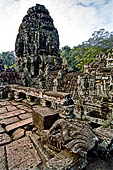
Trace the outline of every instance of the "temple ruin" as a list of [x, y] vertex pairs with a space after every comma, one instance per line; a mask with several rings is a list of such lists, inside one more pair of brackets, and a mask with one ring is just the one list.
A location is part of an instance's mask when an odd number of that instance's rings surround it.
[[[13, 72], [5, 72], [2, 64], [2, 60], [0, 60], [0, 154], [1, 152], [0, 160], [2, 163], [0, 169], [13, 170], [18, 169], [23, 170], [28, 169], [32, 170], [36, 169], [45, 170], [73, 170], [71, 169], [80, 170], [86, 167], [86, 170], [93, 170], [93, 166], [100, 170], [98, 167], [101, 165], [101, 169], [103, 170], [103, 163], [107, 167], [109, 163], [104, 160], [102, 164], [97, 160], [107, 159], [113, 162], [113, 99], [112, 95], [113, 91], [113, 48], [108, 53], [99, 55], [98, 57], [98, 61], [84, 66], [84, 73], [74, 72], [70, 72], [67, 68], [62, 65], [62, 60], [59, 53], [59, 37], [58, 32], [54, 25], [53, 20], [50, 15], [48, 10], [42, 5], [37, 4], [28, 10], [20, 25], [15, 45], [16, 59], [16, 70]], [[90, 161], [96, 158], [95, 165]], [[13, 154], [18, 156], [14, 159]], [[113, 167], [112, 162], [109, 166]]]
[[[44, 80], [45, 76], [46, 75], [47, 75], [49, 71], [59, 69], [61, 65], [61, 60], [59, 56], [59, 37], [57, 29], [54, 27], [53, 20], [49, 14], [49, 12], [45, 7], [41, 5], [41, 6], [37, 4], [36, 6], [29, 9], [26, 16], [24, 17], [20, 26], [15, 45], [15, 50], [17, 57], [17, 68], [20, 73], [21, 71], [21, 76], [23, 81], [25, 80], [22, 85], [29, 86], [33, 85], [33, 78], [43, 77]], [[34, 79], [34, 84], [36, 84], [36, 82]], [[31, 83], [30, 81], [31, 78]]]

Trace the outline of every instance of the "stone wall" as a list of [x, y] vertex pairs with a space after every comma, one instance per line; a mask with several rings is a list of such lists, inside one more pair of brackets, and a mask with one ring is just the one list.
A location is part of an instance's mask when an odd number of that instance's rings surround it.
[[99, 58], [98, 61], [85, 66], [84, 69], [84, 73], [68, 72], [65, 68], [58, 70], [55, 72], [51, 72], [47, 77], [46, 86], [48, 90], [50, 89], [54, 91], [67, 92], [72, 94], [75, 105], [75, 108], [76, 114], [82, 118], [84, 117], [84, 118], [89, 120], [94, 123], [104, 124], [105, 119], [109, 121], [105, 124], [109, 124], [109, 122], [112, 122], [113, 116], [113, 111], [112, 107], [113, 97], [112, 99], [113, 91], [113, 50], [111, 50], [107, 53], [102, 55], [96, 56]]
[[1, 86], [4, 85], [16, 84], [19, 83], [19, 74], [16, 72], [1, 72], [0, 75], [0, 84]]

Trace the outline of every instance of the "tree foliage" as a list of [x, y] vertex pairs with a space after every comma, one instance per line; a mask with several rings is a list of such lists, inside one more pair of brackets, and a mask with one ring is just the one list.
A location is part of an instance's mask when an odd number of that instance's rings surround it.
[[84, 64], [87, 64], [93, 62], [97, 60], [97, 54], [105, 52], [110, 49], [112, 48], [113, 44], [113, 32], [109, 33], [110, 32], [103, 30], [105, 29], [100, 29], [99, 31], [95, 31], [89, 39], [89, 40], [84, 42], [80, 45], [73, 47], [72, 49], [68, 46], [64, 46], [61, 50], [61, 56], [63, 60], [63, 64], [68, 66], [69, 69], [73, 69], [75, 71], [80, 71], [82, 72], [84, 68]]
[[2, 59], [3, 64], [5, 68], [10, 68], [14, 67], [16, 60], [13, 50], [12, 52], [7, 51], [9, 52], [2, 52], [0, 55], [0, 59]]

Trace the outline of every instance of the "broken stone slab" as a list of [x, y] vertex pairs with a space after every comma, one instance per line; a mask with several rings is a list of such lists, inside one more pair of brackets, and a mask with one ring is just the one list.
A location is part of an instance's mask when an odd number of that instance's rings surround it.
[[0, 114], [3, 114], [7, 112], [7, 110], [5, 106], [4, 108], [0, 108]]
[[7, 106], [11, 104], [9, 101], [0, 101], [0, 106]]
[[25, 112], [24, 110], [19, 110], [21, 109], [15, 111], [4, 113], [6, 114], [0, 114], [0, 118], [1, 120], [4, 119], [16, 116], [22, 114], [26, 113]]
[[1, 146], [0, 149], [0, 170], [6, 170], [6, 159], [5, 150], [5, 146]]
[[10, 125], [6, 126], [6, 131], [9, 132], [16, 129], [20, 127], [22, 127], [31, 123], [32, 123], [32, 118], [28, 118], [30, 119], [26, 119], [19, 122], [14, 123]]
[[30, 113], [27, 113], [19, 115], [19, 118], [23, 120], [29, 118], [33, 117], [32, 116], [32, 114]]
[[33, 119], [33, 122], [34, 126], [40, 129], [40, 130], [44, 130], [45, 128], [45, 130], [50, 128], [53, 124], [59, 117], [59, 114], [55, 112], [55, 110], [45, 107], [35, 107], [34, 106], [32, 115]]
[[9, 112], [16, 110], [18, 109], [14, 106], [7, 106], [8, 113]]
[[8, 165], [8, 169], [11, 170], [24, 170], [26, 169], [33, 170], [33, 168], [37, 165], [41, 163], [41, 160], [35, 149], [35, 146], [34, 148], [33, 144], [29, 138], [30, 137], [25, 137], [23, 138], [22, 138], [11, 143], [6, 146], [7, 155]]
[[108, 138], [112, 140], [113, 138], [113, 129], [107, 128], [105, 128], [101, 126], [98, 128], [93, 129], [93, 130], [95, 133], [96, 134], [101, 138], [106, 139], [104, 138]]
[[16, 140], [24, 136], [25, 132], [25, 130], [21, 128], [20, 128], [16, 130], [15, 130], [12, 135], [13, 139]]
[[11, 140], [10, 136], [5, 133], [1, 133], [3, 134], [0, 134], [0, 145], [4, 145], [10, 142], [11, 142]]
[[0, 124], [4, 124], [5, 126], [19, 121], [19, 118], [17, 117], [10, 117], [12, 118], [4, 119], [0, 120]]

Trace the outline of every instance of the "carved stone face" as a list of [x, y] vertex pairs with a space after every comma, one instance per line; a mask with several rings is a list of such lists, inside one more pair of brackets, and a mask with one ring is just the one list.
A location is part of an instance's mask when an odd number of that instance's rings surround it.
[[[97, 138], [92, 131], [91, 127], [86, 123], [81, 121], [73, 120], [68, 120], [60, 119], [56, 121], [48, 132], [46, 130], [46, 132], [45, 136], [49, 143], [61, 149], [64, 148], [68, 149], [70, 152], [83, 156], [87, 154], [87, 151], [93, 148], [97, 139]], [[44, 131], [43, 132], [44, 134]]]
[[26, 56], [27, 54], [27, 57], [32, 55], [31, 54], [33, 53], [33, 55], [37, 55], [45, 53], [45, 54], [49, 55], [58, 55], [59, 45], [59, 37], [57, 29], [54, 27], [53, 20], [49, 14], [48, 10], [43, 6], [41, 5], [36, 5], [36, 6], [29, 9], [26, 16], [24, 17], [19, 29], [19, 33], [18, 33], [16, 41], [15, 46], [16, 55], [19, 57]]
[[[23, 19], [21, 25], [20, 25], [18, 34], [16, 39], [15, 48], [16, 55], [18, 59], [17, 60], [17, 68], [19, 72], [23, 73], [25, 68], [27, 71], [31, 76], [32, 78], [36, 77], [41, 74], [44, 74], [46, 69], [46, 65], [49, 64], [49, 69], [52, 70], [55, 64], [56, 63], [51, 61], [55, 59], [57, 61], [57, 65], [61, 65], [61, 61], [59, 61], [60, 56], [58, 55], [59, 53], [59, 37], [57, 29], [54, 27], [53, 20], [49, 14], [49, 11], [42, 5], [37, 4], [36, 6], [29, 9], [26, 16]], [[30, 84], [28, 81], [28, 86], [30, 86]], [[26, 79], [25, 77], [24, 75], [24, 79]], [[50, 62], [49, 60], [50, 57]]]

